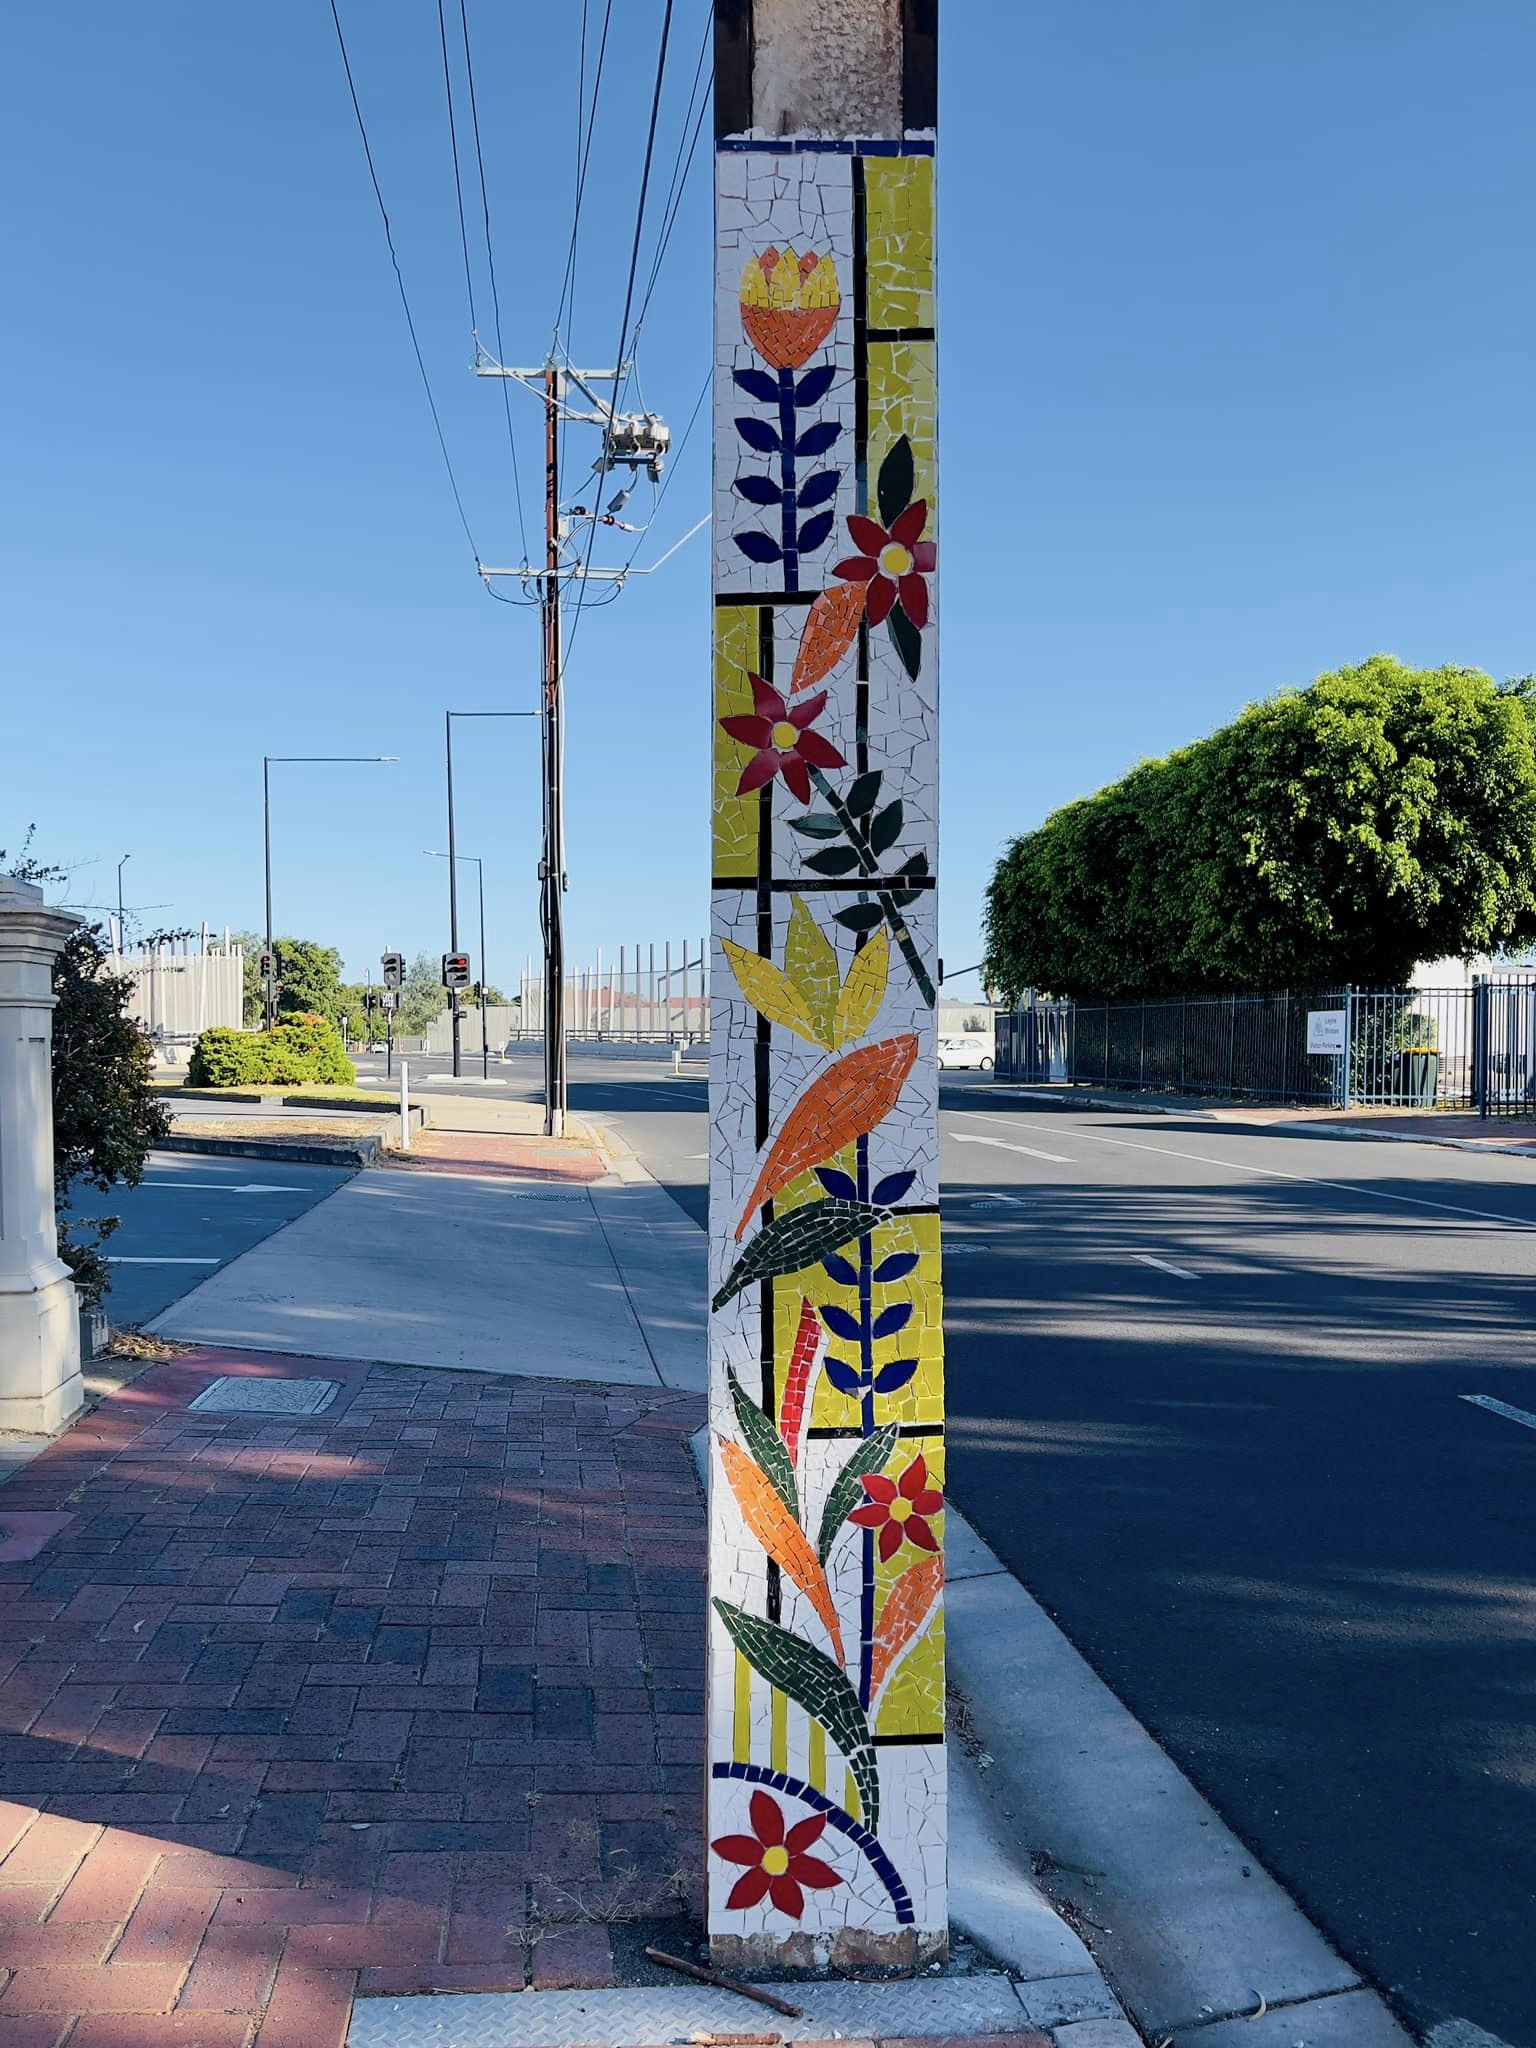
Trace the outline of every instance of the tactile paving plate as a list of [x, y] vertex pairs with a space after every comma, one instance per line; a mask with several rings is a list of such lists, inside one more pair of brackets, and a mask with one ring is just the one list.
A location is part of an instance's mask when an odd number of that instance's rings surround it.
[[354, 2005], [346, 2048], [645, 2048], [688, 2039], [695, 2032], [777, 2032], [785, 2041], [1017, 2033], [1028, 2024], [1021, 1998], [1007, 1976], [989, 1973], [873, 1984], [847, 1982], [775, 1984], [771, 1989], [804, 2009], [804, 2018], [793, 2021], [727, 1992], [700, 1985], [693, 1987], [414, 1996], [406, 1999], [359, 1998]]
[[220, 1376], [188, 1404], [193, 1411], [226, 1413], [239, 1412], [284, 1415], [311, 1415], [326, 1409], [334, 1399], [341, 1383], [327, 1379]]

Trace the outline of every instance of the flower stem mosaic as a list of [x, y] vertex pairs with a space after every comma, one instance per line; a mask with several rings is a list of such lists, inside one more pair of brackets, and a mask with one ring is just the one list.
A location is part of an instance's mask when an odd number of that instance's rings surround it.
[[709, 1865], [710, 1942], [726, 1960], [913, 1960], [942, 1951], [946, 1932], [943, 1719], [944, 1438], [933, 1011], [935, 1002], [937, 507], [934, 387], [932, 138], [916, 132], [898, 141], [731, 135], [717, 145], [712, 1102], [710, 1325], [712, 1468]]

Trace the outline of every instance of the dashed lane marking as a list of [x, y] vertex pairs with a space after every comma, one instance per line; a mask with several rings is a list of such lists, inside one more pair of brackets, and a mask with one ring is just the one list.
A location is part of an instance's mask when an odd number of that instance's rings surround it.
[[950, 1134], [954, 1142], [985, 1145], [1038, 1159], [1049, 1163], [1068, 1164], [1073, 1163], [1069, 1158], [1030, 1146], [986, 1135], [958, 1132]]
[[1185, 1280], [1198, 1280], [1201, 1276], [1194, 1272], [1183, 1268], [1150, 1254], [1138, 1253], [1133, 1255], [1137, 1262]]

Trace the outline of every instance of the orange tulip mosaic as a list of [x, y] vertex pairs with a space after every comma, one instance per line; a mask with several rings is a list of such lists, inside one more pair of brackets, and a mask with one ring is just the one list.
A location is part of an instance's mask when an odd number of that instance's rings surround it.
[[717, 310], [715, 431], [710, 1323], [712, 1473], [708, 1869], [711, 1948], [725, 1961], [915, 1960], [943, 1953], [947, 1930], [943, 1715], [944, 1428], [934, 1040], [937, 817], [937, 484], [934, 402], [932, 141], [918, 134], [898, 143], [725, 137], [717, 149]]

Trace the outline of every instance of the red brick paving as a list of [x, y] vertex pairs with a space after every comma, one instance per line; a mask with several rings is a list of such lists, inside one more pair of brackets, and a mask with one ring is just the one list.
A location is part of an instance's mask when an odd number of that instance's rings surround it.
[[392, 1166], [560, 1182], [579, 1183], [600, 1179], [608, 1170], [600, 1152], [566, 1141], [507, 1134], [451, 1131], [428, 1127], [413, 1138], [409, 1154], [392, 1154], [388, 1163]]
[[[692, 1396], [206, 1351], [155, 1369], [110, 1399], [6, 1486], [5, 1508], [69, 1514], [38, 1555], [0, 1566], [0, 2048], [341, 2048], [354, 1994], [611, 1983], [608, 1914], [669, 1916], [701, 1863], [703, 1515], [686, 1439], [703, 1416]], [[347, 1391], [320, 1417], [190, 1414], [186, 1403], [221, 1371], [337, 1376]]]

